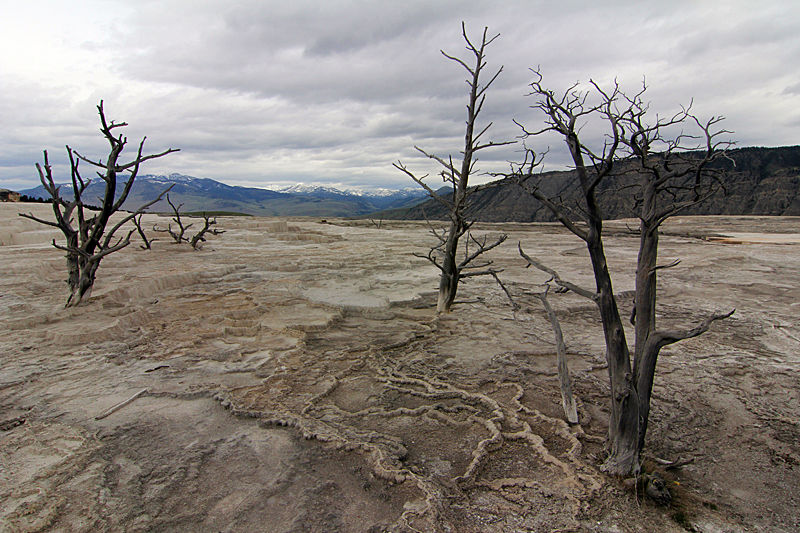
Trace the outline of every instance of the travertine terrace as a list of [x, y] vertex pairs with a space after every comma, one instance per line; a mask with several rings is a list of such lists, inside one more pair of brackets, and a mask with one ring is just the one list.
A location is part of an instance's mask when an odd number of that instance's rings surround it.
[[[669, 509], [642, 498], [633, 483], [609, 478], [599, 472], [607, 414], [607, 375], [597, 314], [588, 301], [572, 294], [550, 295], [564, 328], [581, 423], [568, 426], [560, 409], [553, 333], [537, 299], [529, 297], [547, 278], [524, 267], [516, 243], [578, 284], [592, 286], [590, 267], [582, 244], [554, 224], [488, 224], [477, 227], [478, 234], [509, 234], [508, 243], [490, 252], [520, 310], [515, 310], [491, 277], [463, 282], [451, 315], [435, 315], [436, 270], [413, 252], [424, 253], [432, 237], [425, 223], [302, 219], [218, 217], [224, 235], [211, 238], [201, 251], [159, 240], [149, 252], [136, 244], [105, 259], [89, 304], [65, 310], [64, 255], [49, 243], [60, 234], [16, 215], [27, 209], [46, 217], [47, 205], [2, 203], [0, 207], [0, 414], [0, 531], [193, 531], [197, 532], [530, 531], [796, 531], [800, 526], [800, 397], [800, 220], [795, 218], [685, 217], [669, 221], [660, 245], [664, 264], [680, 258], [680, 265], [662, 272], [660, 310], [665, 324], [689, 327], [710, 311], [737, 309], [704, 336], [666, 348], [659, 362], [645, 467], [662, 471], [676, 499]], [[629, 311], [637, 242], [630, 221], [608, 222], [607, 250], [618, 296]], [[135, 400], [105, 416], [108, 410], [144, 390]]]

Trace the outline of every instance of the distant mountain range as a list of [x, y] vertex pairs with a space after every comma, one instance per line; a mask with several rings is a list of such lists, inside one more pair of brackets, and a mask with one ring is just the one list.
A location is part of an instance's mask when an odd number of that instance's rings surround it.
[[[800, 145], [774, 148], [744, 148], [729, 150], [727, 159], [721, 159], [713, 164], [721, 173], [720, 177], [724, 190], [702, 203], [680, 212], [685, 215], [747, 215], [800, 216]], [[472, 194], [468, 219], [486, 222], [547, 222], [555, 220], [551, 212], [516, 184], [511, 182], [498, 182], [497, 186]], [[597, 196], [605, 217], [611, 219], [636, 217], [633, 210], [637, 188], [631, 186], [637, 180], [633, 162], [621, 162], [618, 166], [620, 171], [629, 171], [605, 180], [597, 190]], [[579, 196], [575, 171], [543, 172], [537, 178], [542, 190], [550, 197], [559, 197], [562, 201], [572, 205]], [[386, 219], [417, 220], [422, 219], [447, 220], [447, 212], [436, 200], [429, 199], [414, 206], [390, 211], [376, 215]], [[674, 191], [680, 200], [682, 194], [688, 195], [692, 190], [690, 186], [684, 191]]]
[[[162, 191], [171, 185], [170, 199], [176, 206], [182, 203], [181, 212], [232, 212], [260, 216], [302, 216], [355, 217], [383, 210], [408, 207], [427, 199], [427, 194], [422, 188], [408, 188], [400, 190], [377, 189], [368, 191], [340, 190], [317, 186], [297, 185], [273, 190], [232, 186], [208, 179], [177, 174], [167, 176], [153, 175], [141, 175], [137, 177], [123, 208], [133, 210], [157, 197]], [[84, 201], [89, 204], [103, 194], [104, 183], [97, 177], [83, 194]], [[49, 196], [41, 186], [19, 192], [28, 196], [45, 198]], [[164, 199], [150, 207], [149, 212], [171, 212], [170, 205]], [[70, 195], [71, 185], [62, 185], [62, 194]]]
[[[143, 175], [137, 178], [124, 208], [134, 209], [152, 199], [172, 183], [170, 198], [184, 212], [234, 212], [260, 216], [366, 217], [390, 219], [437, 220], [447, 219], [447, 214], [439, 203], [429, 198], [421, 187], [400, 190], [344, 191], [331, 188], [298, 184], [294, 186], [272, 189], [248, 188], [227, 185], [216, 181], [177, 174], [167, 176]], [[720, 171], [725, 190], [703, 203], [681, 212], [687, 215], [787, 215], [800, 216], [800, 145], [775, 148], [742, 148], [729, 151], [729, 158], [713, 163]], [[486, 189], [471, 196], [470, 219], [487, 222], [536, 222], [554, 220], [550, 211], [512, 182], [498, 182], [497, 186]], [[597, 192], [605, 217], [609, 219], [633, 217], [635, 170], [603, 181]], [[574, 171], [543, 172], [538, 177], [542, 190], [551, 196], [558, 196], [568, 202], [578, 197]], [[84, 195], [87, 204], [100, 197], [103, 191], [103, 181], [97, 178]], [[18, 192], [30, 196], [47, 197], [46, 192], [40, 187]], [[150, 212], [171, 212], [170, 208], [164, 200], [150, 208]], [[618, 168], [633, 170], [633, 163], [621, 162]], [[445, 196], [449, 191], [442, 189], [438, 193]]]

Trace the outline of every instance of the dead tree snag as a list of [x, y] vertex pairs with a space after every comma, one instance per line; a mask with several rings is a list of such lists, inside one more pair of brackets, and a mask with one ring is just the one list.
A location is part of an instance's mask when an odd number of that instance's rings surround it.
[[462, 22], [462, 34], [468, 49], [474, 57], [474, 66], [469, 66], [465, 61], [441, 51], [445, 57], [461, 65], [469, 74], [467, 82], [470, 87], [465, 143], [462, 160], [458, 166], [451, 157], [444, 159], [415, 147], [423, 155], [440, 163], [445, 168], [440, 173], [443, 181], [452, 187], [452, 196], [446, 197], [440, 195], [423, 180], [428, 176], [418, 177], [399, 161], [393, 165], [425, 189], [431, 197], [447, 208], [451, 226], [440, 233], [434, 232], [440, 242], [431, 249], [425, 257], [441, 271], [437, 312], [448, 313], [455, 299], [459, 281], [465, 277], [479, 275], [490, 275], [491, 271], [474, 270], [468, 274], [463, 272], [465, 268], [482, 268], [469, 265], [474, 259], [503, 242], [505, 235], [492, 244], [478, 243], [477, 249], [466, 254], [464, 260], [459, 262], [457, 258], [459, 239], [470, 231], [472, 223], [467, 220], [468, 196], [486, 187], [468, 187], [469, 177], [475, 173], [476, 153], [486, 148], [504, 145], [511, 142], [481, 142], [481, 137], [490, 128], [491, 122], [476, 134], [476, 122], [485, 101], [485, 92], [502, 71], [502, 66], [486, 84], [481, 84], [481, 75], [485, 66], [485, 49], [499, 35], [489, 38], [485, 27], [480, 45], [475, 46], [468, 37]]
[[205, 236], [208, 233], [214, 235], [222, 235], [225, 231], [210, 227], [217, 224], [215, 216], [213, 219], [208, 215], [203, 214], [204, 226], [199, 232], [192, 237], [190, 244], [194, 250], [199, 249], [201, 243], [206, 241]]
[[[128, 141], [123, 135], [115, 136], [114, 129], [124, 127], [127, 123], [106, 122], [102, 100], [98, 106], [101, 123], [101, 131], [110, 145], [110, 151], [106, 161], [93, 161], [66, 147], [70, 160], [73, 200], [69, 201], [63, 198], [53, 178], [47, 152], [44, 152], [44, 167], [36, 164], [41, 183], [52, 199], [55, 222], [38, 218], [30, 214], [19, 213], [24, 217], [61, 230], [66, 238], [66, 245], [60, 245], [53, 241], [55, 247], [66, 252], [70, 294], [66, 306], [76, 306], [89, 299], [101, 260], [108, 255], [129, 245], [132, 231], [115, 241], [115, 234], [121, 227], [158, 201], [169, 189], [163, 192], [156, 198], [123, 217], [112, 226], [108, 227], [112, 216], [119, 211], [126, 200], [142, 163], [179, 150], [171, 148], [158, 154], [142, 155], [146, 137], [141, 140], [135, 159], [127, 163], [119, 163], [119, 157]], [[98, 175], [105, 183], [101, 207], [86, 206], [82, 196], [91, 182], [82, 178], [79, 171], [80, 160], [99, 168]], [[117, 195], [117, 179], [119, 173], [130, 173], [121, 191]], [[73, 225], [77, 216], [77, 228]]]
[[175, 216], [171, 219], [179, 226], [177, 230], [173, 231], [171, 223], [165, 231], [154, 226], [154, 231], [159, 232], [165, 232], [170, 234], [176, 244], [180, 244], [184, 242], [189, 242], [189, 239], [184, 236], [186, 231], [194, 224], [184, 225], [179, 209], [184, 205], [182, 204], [176, 206], [172, 203], [169, 197], [168, 193], [166, 197], [168, 203], [173, 210]]
[[171, 223], [166, 230], [154, 226], [153, 230], [156, 232], [165, 232], [170, 234], [177, 245], [187, 241], [195, 250], [200, 249], [201, 243], [206, 241], [205, 234], [220, 235], [225, 232], [211, 227], [217, 224], [215, 216], [212, 220], [211, 216], [203, 214], [204, 226], [201, 230], [190, 239], [185, 236], [186, 231], [195, 224], [191, 223], [184, 225], [184, 221], [181, 216], [180, 209], [184, 204], [174, 205], [167, 194], [167, 202], [172, 208], [175, 215], [172, 220], [178, 225], [178, 229], [173, 231]]
[[[512, 169], [511, 177], [530, 194], [542, 202], [566, 228], [585, 242], [589, 252], [597, 290], [589, 291], [563, 281], [549, 268], [529, 262], [552, 275], [555, 282], [593, 300], [598, 306], [604, 331], [611, 392], [611, 419], [609, 425], [609, 453], [603, 469], [613, 474], [626, 475], [638, 473], [646, 434], [652, 388], [658, 355], [664, 346], [705, 333], [714, 321], [729, 317], [733, 312], [712, 314], [695, 327], [684, 331], [665, 331], [656, 328], [656, 271], [667, 267], [657, 265], [659, 227], [669, 217], [717, 192], [721, 185], [718, 177], [707, 165], [723, 155], [732, 142], [716, 140], [728, 131], [714, 129], [722, 119], [716, 116], [703, 124], [685, 108], [668, 118], [656, 117], [651, 124], [647, 118], [648, 104], [642, 100], [646, 87], [632, 97], [624, 94], [616, 83], [608, 93], [591, 81], [597, 102], [589, 103], [589, 93], [578, 90], [576, 84], [561, 95], [542, 87], [540, 72], [533, 71], [537, 79], [531, 85], [531, 95], [539, 100], [533, 107], [544, 114], [545, 127], [535, 132], [523, 129], [525, 138], [553, 131], [564, 139], [573, 162], [580, 192], [578, 202], [570, 206], [561, 198], [547, 197], [539, 186], [535, 169], [542, 160], [531, 150], [526, 150], [526, 160]], [[640, 240], [636, 279], [635, 308], [631, 318], [635, 328], [635, 346], [631, 354], [615, 296], [603, 244], [603, 216], [597, 188], [623, 173], [637, 190], [632, 208], [640, 220]], [[589, 120], [603, 120], [607, 129], [605, 141], [595, 150], [580, 138], [580, 128]], [[682, 132], [673, 138], [668, 136], [668, 130], [693, 125], [698, 126], [698, 133], [691, 135]]]
[[147, 236], [142, 225], [142, 215], [141, 213], [132, 220], [136, 228], [136, 230], [142, 239], [144, 243], [140, 245], [141, 248], [147, 250], [151, 250], [152, 243], [158, 239], [152, 239]]
[[[566, 347], [560, 322], [547, 297], [550, 287], [550, 282], [555, 281], [563, 283], [557, 273], [545, 267], [536, 260], [524, 253], [520, 243], [519, 248], [520, 255], [528, 262], [528, 266], [534, 266], [549, 273], [552, 277], [545, 285], [543, 292], [533, 294], [534, 297], [540, 300], [551, 323], [557, 347], [558, 371], [562, 400], [562, 406], [569, 423], [576, 425], [579, 421], [576, 402], [572, 392], [572, 384], [569, 372], [566, 351]], [[572, 285], [576, 290], [583, 291], [579, 287]]]

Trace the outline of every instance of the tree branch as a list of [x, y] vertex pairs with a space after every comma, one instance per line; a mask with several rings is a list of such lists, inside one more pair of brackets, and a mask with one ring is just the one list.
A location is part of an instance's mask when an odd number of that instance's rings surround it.
[[576, 424], [579, 422], [576, 403], [572, 391], [566, 354], [566, 348], [560, 323], [556, 314], [549, 302], [547, 295], [550, 287], [548, 283], [545, 287], [544, 293], [533, 293], [533, 296], [541, 301], [550, 320], [555, 337], [557, 349], [558, 366], [558, 370], [562, 399], [562, 406], [569, 423]]
[[[477, 250], [471, 254], [465, 254], [465, 258], [459, 265], [459, 269], [464, 268], [475, 259], [481, 255], [500, 245], [507, 239], [507, 235], [504, 234], [499, 237], [497, 241], [486, 247], [485, 238], [483, 243], [478, 242], [471, 234], [470, 239], [478, 246]], [[468, 239], [467, 243], [469, 243]]]
[[452, 210], [454, 204], [448, 201], [436, 193], [432, 188], [422, 181], [427, 175], [420, 178], [417, 177], [411, 172], [399, 161], [397, 163], [393, 163], [393, 166], [405, 173], [415, 182], [425, 189], [429, 196], [445, 206], [448, 210]]
[[525, 254], [519, 242], [519, 252], [522, 258], [528, 262], [528, 266], [533, 266], [538, 269], [551, 275], [553, 280], [559, 285], [573, 291], [577, 294], [596, 302], [599, 298], [599, 294], [580, 287], [567, 281], [562, 280], [556, 271], [546, 266], [539, 261]]
[[42, 224], [58, 228], [61, 226], [57, 223], [38, 218], [30, 213], [18, 213], [19, 216], [29, 219]]
[[[735, 309], [727, 313], [715, 313], [706, 319], [698, 326], [689, 330], [677, 331], [656, 331], [651, 334], [646, 343], [650, 346], [657, 346], [659, 349], [665, 346], [684, 340], [695, 337], [707, 332], [713, 322], [729, 318], [735, 311]], [[648, 353], [650, 350], [646, 350]]]

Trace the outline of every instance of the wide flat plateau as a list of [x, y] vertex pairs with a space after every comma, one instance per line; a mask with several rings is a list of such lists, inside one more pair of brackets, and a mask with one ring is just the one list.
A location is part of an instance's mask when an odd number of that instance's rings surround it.
[[[238, 217], [218, 218], [223, 235], [211, 237], [201, 250], [169, 243], [162, 233], [149, 251], [135, 243], [103, 260], [90, 302], [66, 310], [65, 257], [50, 242], [61, 234], [17, 215], [21, 210], [48, 217], [47, 205], [3, 203], [0, 210], [0, 531], [307, 532], [423, 531], [480, 532], [562, 531], [585, 532], [791, 532], [800, 528], [800, 219], [787, 217], [679, 217], [668, 222], [661, 239], [660, 264], [681, 263], [660, 271], [659, 327], [666, 329], [692, 328], [713, 312], [737, 310], [731, 318], [714, 323], [707, 334], [663, 349], [658, 365], [644, 467], [662, 472], [675, 499], [663, 509], [642, 495], [641, 486], [600, 473], [608, 415], [608, 380], [599, 315], [591, 302], [572, 293], [549, 294], [564, 329], [580, 424], [567, 425], [561, 406], [553, 332], [539, 301], [533, 297], [548, 277], [524, 266], [517, 244], [579, 286], [594, 287], [583, 243], [554, 224], [481, 224], [473, 228], [476, 239], [506, 233], [509, 241], [489, 254], [517, 309], [492, 277], [471, 278], [462, 284], [452, 314], [435, 314], [436, 268], [420, 257], [435, 240], [426, 223]], [[630, 312], [638, 238], [631, 220], [607, 222], [606, 251], [623, 314]], [[146, 214], [146, 227], [166, 227], [170, 219]], [[142, 391], [147, 391], [105, 417], [99, 416]]]

